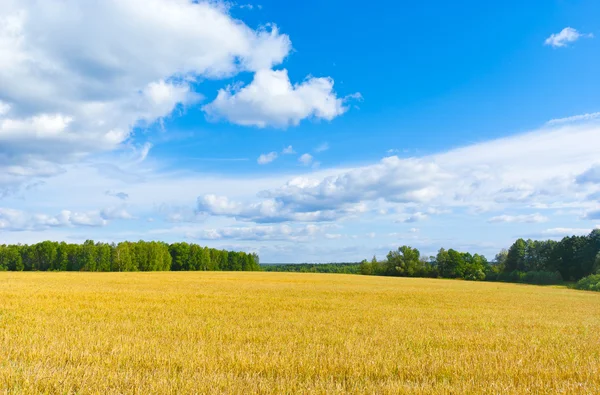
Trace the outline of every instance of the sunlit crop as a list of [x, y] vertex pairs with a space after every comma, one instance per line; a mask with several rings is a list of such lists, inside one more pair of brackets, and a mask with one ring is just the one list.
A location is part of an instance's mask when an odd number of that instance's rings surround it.
[[226, 272], [163, 272], [155, 273], [0, 273], [0, 390], [10, 393], [238, 393], [543, 393], [600, 393], [600, 294], [554, 287], [444, 280], [320, 274]]

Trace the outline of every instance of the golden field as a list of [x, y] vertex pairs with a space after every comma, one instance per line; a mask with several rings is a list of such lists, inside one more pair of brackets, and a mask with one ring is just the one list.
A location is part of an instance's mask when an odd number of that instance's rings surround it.
[[0, 273], [0, 393], [135, 393], [139, 394], [212, 393], [534, 393], [600, 393], [600, 293], [577, 291], [566, 288], [444, 280], [372, 277], [353, 275], [237, 272], [157, 272], [145, 273]]

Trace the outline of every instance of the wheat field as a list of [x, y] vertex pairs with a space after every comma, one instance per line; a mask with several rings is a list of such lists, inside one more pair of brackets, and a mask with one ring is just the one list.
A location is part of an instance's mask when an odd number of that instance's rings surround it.
[[600, 393], [600, 294], [563, 288], [447, 280], [394, 278], [325, 274], [218, 272], [154, 273], [0, 273], [0, 393], [83, 394], [276, 393]]

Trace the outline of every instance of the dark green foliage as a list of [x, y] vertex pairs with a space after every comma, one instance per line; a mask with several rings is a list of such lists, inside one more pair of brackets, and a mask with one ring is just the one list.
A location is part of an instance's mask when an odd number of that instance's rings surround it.
[[490, 281], [510, 282], [543, 285], [561, 284], [563, 281], [561, 274], [557, 271], [554, 272], [550, 271], [530, 271], [528, 272], [516, 271], [504, 272], [496, 273], [490, 272], [486, 273], [485, 280]]
[[311, 264], [305, 263], [303, 264], [262, 264], [260, 266], [263, 271], [276, 272], [291, 272], [314, 273], [331, 273], [354, 274], [360, 274], [360, 267], [361, 263], [338, 263], [316, 264]]
[[0, 245], [0, 271], [8, 270], [13, 271], [89, 271], [98, 272], [121, 271], [158, 271], [181, 270], [237, 270], [256, 271], [260, 270], [259, 258], [256, 253], [233, 252], [217, 250], [199, 246], [195, 244], [181, 243], [168, 244], [154, 241], [122, 242], [118, 244], [96, 243], [90, 239], [81, 244], [71, 244], [46, 241], [32, 245]]
[[10, 270], [11, 271], [20, 271], [24, 270], [23, 261], [19, 249], [22, 246], [14, 245], [5, 246], [0, 244], [0, 271]]
[[368, 263], [365, 259], [360, 265], [360, 273], [374, 275], [383, 275], [409, 277], [427, 277], [460, 278], [470, 280], [485, 280], [487, 272], [491, 270], [491, 266], [483, 255], [464, 253], [451, 249], [450, 250], [440, 249], [436, 256], [428, 258], [420, 256], [420, 252], [415, 248], [403, 246], [396, 251], [390, 251], [385, 261], [379, 262], [374, 258]]
[[595, 274], [583, 278], [576, 283], [575, 287], [576, 289], [585, 290], [596, 291], [600, 292], [600, 274]]
[[506, 259], [505, 267], [505, 271], [525, 271], [525, 256], [527, 247], [525, 242], [521, 237], [509, 248], [508, 253]]
[[560, 241], [536, 241], [519, 239], [512, 245], [508, 251], [503, 272], [508, 273], [517, 272], [559, 272], [562, 279], [566, 281], [575, 281], [595, 272], [600, 262], [598, 255], [600, 251], [600, 230], [594, 230], [587, 236], [575, 236], [565, 237]]

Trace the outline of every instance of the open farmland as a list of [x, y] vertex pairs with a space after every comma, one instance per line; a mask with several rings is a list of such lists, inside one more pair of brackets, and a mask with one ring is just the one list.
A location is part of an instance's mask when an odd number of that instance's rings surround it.
[[155, 273], [0, 273], [0, 389], [9, 393], [297, 393], [420, 393], [441, 392], [464, 393], [600, 393], [600, 294], [553, 287], [444, 280], [321, 274], [239, 272], [159, 272]]

